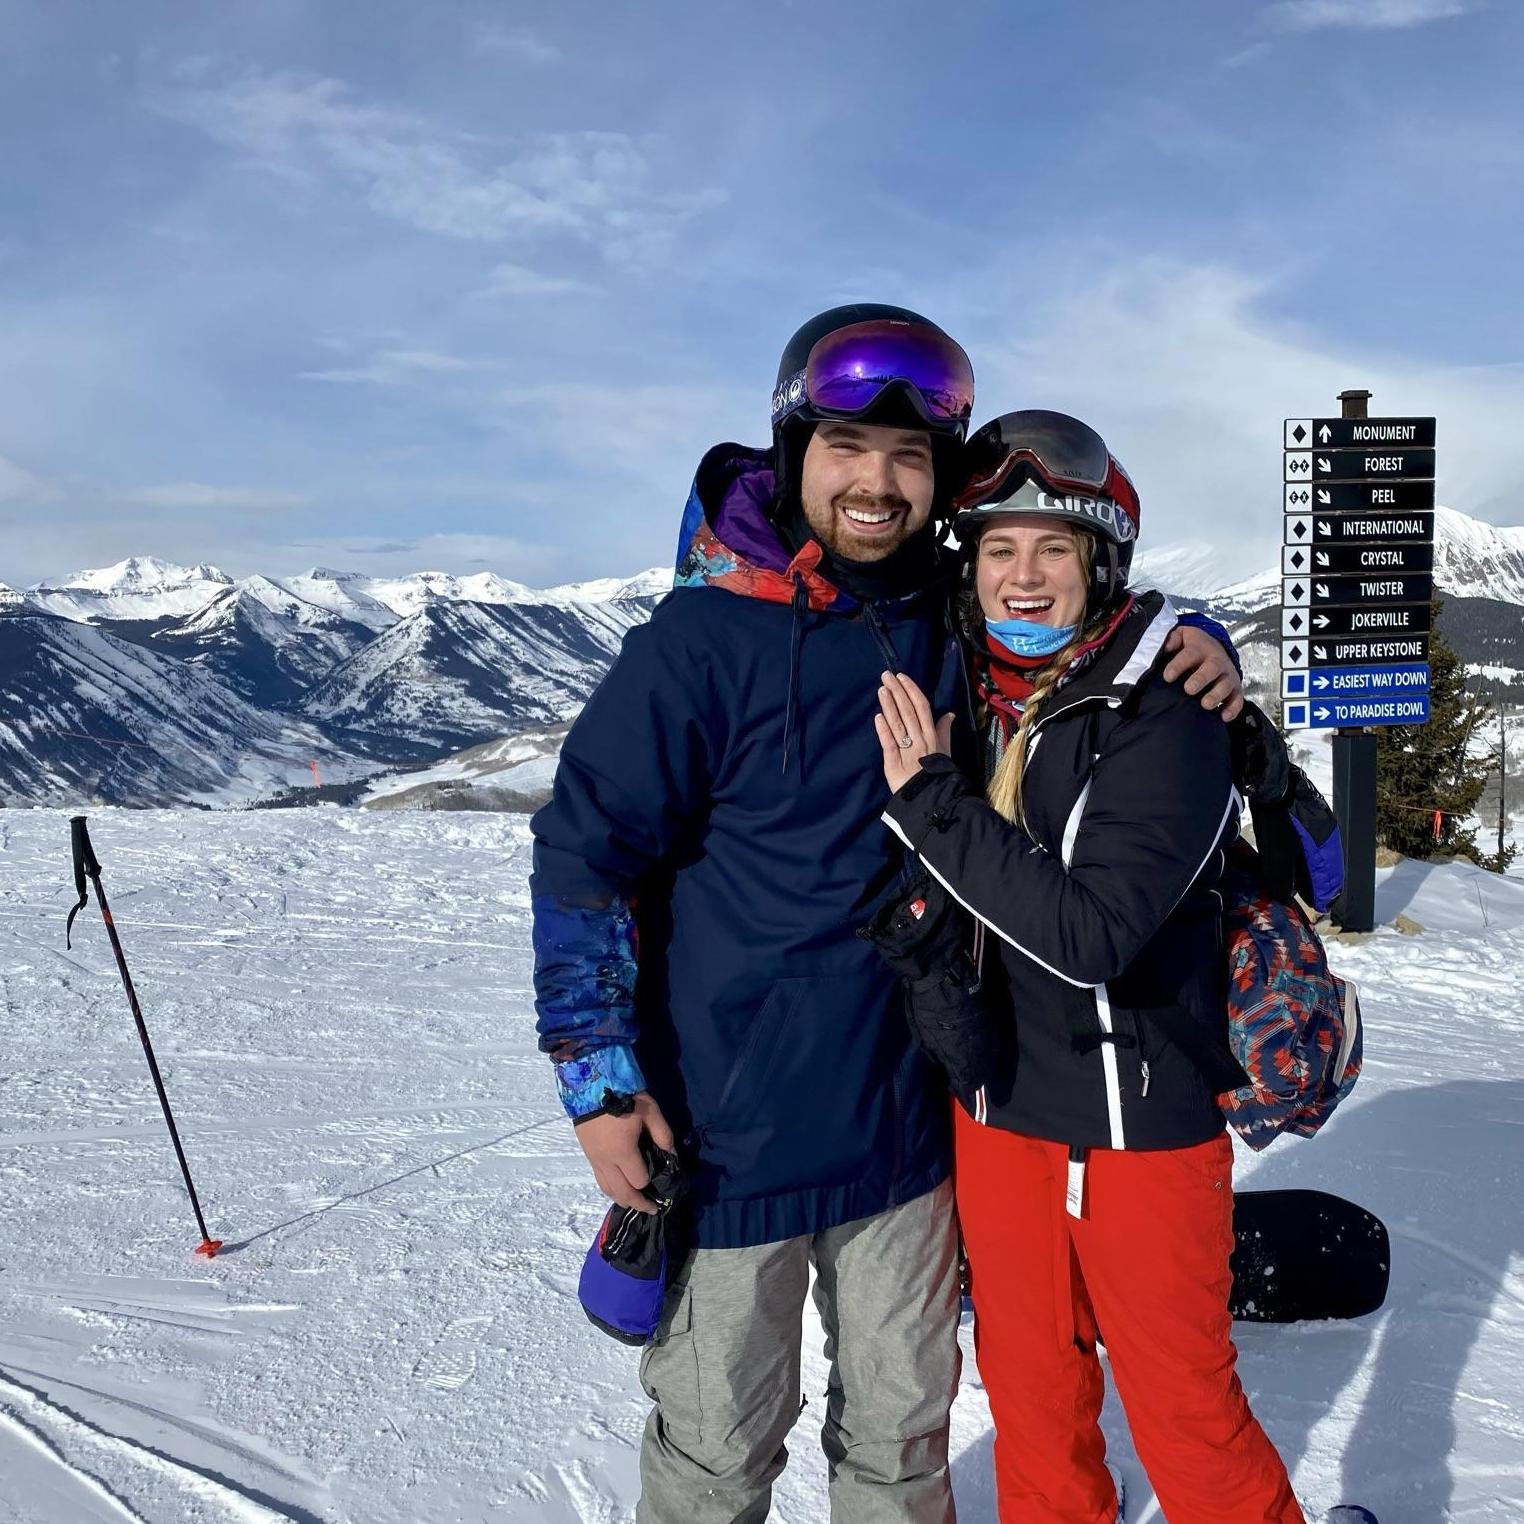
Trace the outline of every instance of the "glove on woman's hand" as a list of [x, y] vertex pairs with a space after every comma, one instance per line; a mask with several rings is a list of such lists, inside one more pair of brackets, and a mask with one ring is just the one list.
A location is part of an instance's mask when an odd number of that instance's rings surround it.
[[972, 928], [970, 918], [939, 883], [922, 873], [905, 893], [887, 903], [859, 933], [874, 944], [905, 983], [907, 1019], [916, 1042], [946, 1073], [950, 1088], [967, 1107], [980, 1087], [994, 1084], [1008, 1072], [1008, 1041], [999, 1021], [988, 1008], [971, 955]]

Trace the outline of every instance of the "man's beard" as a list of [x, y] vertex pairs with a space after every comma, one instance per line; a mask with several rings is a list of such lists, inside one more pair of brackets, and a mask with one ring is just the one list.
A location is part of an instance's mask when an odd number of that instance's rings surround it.
[[[866, 498], [859, 494], [845, 493], [832, 499], [826, 525], [822, 527], [811, 526], [812, 531], [825, 547], [838, 557], [851, 561], [868, 562], [885, 559], [902, 545], [911, 535], [910, 523], [911, 505], [907, 499], [894, 495]], [[857, 533], [844, 512], [848, 508], [873, 513], [894, 512], [893, 533]]]

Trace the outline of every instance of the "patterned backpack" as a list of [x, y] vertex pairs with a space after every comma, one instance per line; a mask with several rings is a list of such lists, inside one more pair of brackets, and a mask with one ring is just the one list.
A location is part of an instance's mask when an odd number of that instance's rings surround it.
[[1230, 1048], [1250, 1083], [1217, 1097], [1228, 1122], [1251, 1148], [1262, 1150], [1284, 1131], [1311, 1137], [1352, 1089], [1361, 1068], [1363, 1037], [1357, 990], [1330, 971], [1322, 944], [1297, 901], [1299, 897], [1321, 912], [1343, 891], [1343, 855], [1337, 820], [1323, 796], [1290, 758], [1283, 741], [1267, 717], [1251, 704], [1234, 730], [1236, 772], [1251, 811], [1256, 847], [1240, 839], [1230, 851], [1222, 883]]

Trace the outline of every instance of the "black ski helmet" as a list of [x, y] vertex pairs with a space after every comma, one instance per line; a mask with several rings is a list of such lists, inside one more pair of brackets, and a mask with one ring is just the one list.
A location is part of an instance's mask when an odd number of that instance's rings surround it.
[[[912, 310], [894, 304], [854, 303], [831, 308], [806, 321], [791, 337], [781, 354], [772, 401], [774, 454], [778, 497], [798, 503], [804, 453], [816, 425], [835, 415], [815, 408], [804, 391], [804, 375], [811, 353], [822, 339], [859, 324], [880, 322], [924, 327], [961, 354], [961, 348], [936, 324]], [[958, 451], [967, 433], [968, 415], [947, 420], [928, 417], [916, 401], [909, 381], [888, 385], [860, 419], [877, 425], [926, 431], [931, 437], [936, 488], [933, 516], [944, 517], [957, 483]]]

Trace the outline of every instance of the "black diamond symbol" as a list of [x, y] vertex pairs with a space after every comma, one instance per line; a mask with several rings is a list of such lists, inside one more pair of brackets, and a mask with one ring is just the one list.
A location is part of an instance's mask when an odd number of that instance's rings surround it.
[[1307, 533], [1307, 526], [1299, 520], [1294, 527], [1293, 531], [1299, 538], [1304, 537]]
[[1294, 613], [1288, 622], [1291, 628], [1296, 631], [1300, 631], [1303, 626], [1303, 616], [1299, 613]]
[[1292, 586], [1291, 591], [1294, 597], [1300, 599], [1304, 597], [1306, 591], [1303, 585], [1298, 582]]
[[1300, 663], [1303, 654], [1302, 649], [1299, 645], [1291, 648], [1289, 654], [1291, 660], [1295, 663]]
[[1296, 428], [1292, 431], [1292, 436], [1299, 444], [1307, 437], [1308, 431], [1299, 423]]
[[1290, 559], [1292, 564], [1299, 569], [1305, 565], [1305, 558], [1299, 550]]
[[1292, 502], [1299, 504], [1306, 504], [1309, 500], [1310, 494], [1304, 489], [1299, 492], [1292, 493]]

